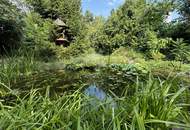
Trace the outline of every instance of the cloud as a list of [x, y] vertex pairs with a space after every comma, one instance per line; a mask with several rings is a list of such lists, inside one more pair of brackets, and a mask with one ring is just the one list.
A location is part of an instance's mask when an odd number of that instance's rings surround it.
[[120, 4], [124, 2], [124, 0], [107, 0], [108, 4], [108, 5], [112, 6]]
[[116, 0], [108, 0], [108, 5], [113, 6], [116, 2]]

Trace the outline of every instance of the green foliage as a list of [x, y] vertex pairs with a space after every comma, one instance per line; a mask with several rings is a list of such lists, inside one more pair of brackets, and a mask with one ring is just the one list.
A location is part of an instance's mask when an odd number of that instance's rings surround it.
[[[190, 91], [185, 87], [181, 87], [168, 81], [165, 82], [161, 81], [160, 82], [149, 77], [148, 83], [138, 83], [124, 89], [122, 97], [116, 96], [112, 98], [116, 105], [116, 107], [111, 107], [110, 101], [100, 101], [89, 97], [80, 92], [81, 89], [76, 91], [71, 94], [66, 93], [62, 96], [57, 96], [52, 99], [49, 94], [50, 89], [46, 88], [46, 94], [42, 95], [36, 90], [32, 90], [26, 97], [22, 98], [17, 96], [20, 103], [14, 106], [8, 106], [1, 104], [0, 128], [5, 129], [7, 128], [12, 129], [46, 129], [54, 130], [52, 129], [82, 129], [86, 130], [107, 129], [121, 130], [130, 129], [132, 130], [137, 129], [143, 130], [148, 129], [161, 129], [168, 130], [174, 128], [179, 128], [190, 129], [188, 118], [189, 114], [186, 110], [185, 101], [188, 100], [188, 96], [185, 96], [185, 93]], [[92, 104], [94, 100], [98, 103], [96, 105]], [[128, 91], [132, 89], [133, 87], [134, 91]]]
[[[146, 61], [148, 62], [144, 63], [154, 76], [159, 77], [163, 79], [165, 79], [169, 77], [171, 78], [173, 77], [177, 77], [175, 78], [180, 80], [179, 81], [183, 82], [187, 82], [185, 83], [189, 84], [189, 76], [188, 71], [189, 73], [190, 68], [189, 64], [184, 64], [179, 61], [170, 61], [156, 60], [152, 60], [150, 61]], [[178, 80], [176, 80], [177, 81], [178, 83]]]
[[[61, 14], [60, 16], [65, 23], [70, 27], [71, 31], [71, 33], [74, 37], [80, 35], [82, 27], [83, 26], [84, 26], [82, 22], [82, 18], [81, 5], [81, 0], [65, 0], [62, 2], [60, 2], [60, 7], [59, 11]], [[61, 0], [57, 0], [59, 1]]]
[[183, 38], [186, 42], [187, 40], [189, 44], [190, 40], [189, 38], [190, 32], [190, 23], [189, 25], [190, 17], [190, 8], [189, 10], [190, 5], [190, 1], [186, 0], [183, 0], [179, 1], [180, 5], [179, 3], [180, 7], [179, 12], [182, 16], [181, 21], [183, 21], [179, 23], [182, 23], [177, 25], [179, 26], [176, 26], [180, 29], [175, 32], [178, 33], [181, 35], [177, 35], [177, 38]]
[[[148, 69], [144, 66], [140, 64], [110, 64], [110, 65], [106, 67], [102, 67], [101, 71], [99, 72], [101, 73], [100, 75], [101, 77], [99, 82], [97, 82], [101, 85], [99, 86], [103, 86], [103, 88], [109, 89], [111, 90], [118, 95], [123, 94], [121, 93], [127, 85], [128, 86], [129, 86], [135, 83], [137, 78], [139, 77], [140, 81], [145, 80], [147, 79], [146, 75], [149, 73]], [[132, 91], [133, 91], [132, 87], [131, 90]]]
[[52, 38], [54, 26], [51, 20], [45, 20], [40, 17], [41, 16], [36, 13], [32, 13], [34, 12], [27, 14], [26, 18], [25, 16], [26, 27], [24, 28], [25, 36], [25, 43], [24, 45], [29, 49], [33, 50], [35, 53], [37, 59], [45, 60], [46, 61], [51, 60], [51, 58], [55, 58], [55, 54], [53, 45], [55, 44], [53, 43], [49, 42], [54, 40]]
[[[3, 57], [0, 61], [0, 129], [40, 129], [44, 130], [48, 129], [85, 130], [137, 130], [169, 130], [177, 127], [186, 129], [190, 128], [189, 108], [190, 100], [190, 92], [187, 86], [189, 85], [189, 72], [190, 68], [189, 64], [184, 64], [181, 62], [190, 62], [190, 49], [188, 35], [183, 36], [183, 31], [188, 34], [188, 29], [189, 15], [185, 4], [189, 5], [189, 2], [182, 0], [181, 13], [184, 17], [183, 22], [174, 23], [165, 23], [165, 18], [174, 8], [173, 0], [154, 1], [138, 0], [128, 0], [115, 11], [113, 10], [107, 20], [101, 17], [94, 17], [88, 10], [82, 18], [81, 11], [81, 0], [25, 0], [31, 8], [30, 12], [22, 19], [20, 12], [17, 8], [7, 1], [0, 0], [0, 27], [3, 26], [0, 30], [0, 43], [7, 43], [1, 47], [1, 53], [4, 47], [8, 48], [13, 48], [17, 46], [19, 42], [23, 44], [14, 57]], [[65, 22], [68, 27], [70, 46], [66, 47], [55, 46], [54, 42], [56, 30], [53, 21], [58, 18]], [[84, 94], [84, 89], [95, 82], [102, 89], [103, 89], [111, 100], [97, 100], [97, 104], [93, 104], [94, 99]], [[48, 62], [59, 58], [58, 62]], [[26, 23], [23, 30], [22, 20]], [[163, 59], [176, 60], [174, 61], [163, 61]], [[23, 42], [20, 42], [24, 31]], [[181, 37], [185, 39], [177, 39]]]
[[80, 29], [82, 28], [82, 24], [81, 19], [82, 21], [81, 8], [81, 0], [26, 0], [26, 2], [32, 6], [35, 12], [39, 13], [42, 17], [42, 18], [46, 18], [55, 19], [59, 18], [65, 22], [70, 28], [71, 33], [74, 37], [80, 34]]
[[182, 39], [189, 44], [190, 40], [189, 38], [190, 32], [190, 23], [189, 25], [190, 17], [190, 11], [189, 6], [190, 8], [190, 4], [189, 0], [177, 0], [175, 1], [176, 5], [174, 14], [179, 15], [179, 16], [176, 20], [170, 23], [163, 26], [163, 29], [160, 29], [163, 31], [161, 31], [163, 36], [166, 36], [174, 38], [172, 39], [174, 40], [182, 38]]
[[185, 43], [183, 39], [176, 39], [178, 40], [173, 42], [173, 43], [168, 50], [170, 54], [167, 55], [170, 56], [171, 59], [180, 61], [185, 62], [190, 62], [190, 46], [186, 43]]
[[94, 39], [93, 38], [97, 37], [94, 35], [97, 31], [101, 30], [103, 26], [105, 23], [105, 18], [100, 16], [97, 16], [93, 18], [95, 19], [91, 22], [86, 24], [87, 31], [85, 36], [89, 37], [89, 38], [91, 41], [92, 43]]
[[29, 47], [30, 46], [34, 48], [35, 48], [35, 46], [41, 47], [39, 46], [45, 46], [48, 42], [52, 40], [51, 38], [50, 40], [50, 34], [52, 30], [53, 26], [52, 22], [50, 21], [52, 20], [45, 20], [40, 17], [41, 16], [36, 13], [29, 13], [25, 18], [26, 25], [25, 30], [25, 37], [26, 45], [27, 43]]
[[94, 17], [92, 13], [88, 10], [87, 10], [84, 15], [84, 20], [86, 23], [90, 23], [94, 21]]
[[72, 42], [71, 45], [68, 47], [67, 48], [63, 47], [57, 47], [56, 52], [58, 58], [61, 59], [69, 59], [73, 57], [76, 57], [80, 55], [85, 53], [86, 52], [87, 52], [90, 47], [90, 45], [88, 41], [88, 40], [80, 38], [76, 39], [73, 44]]
[[[19, 49], [15, 55], [11, 57], [3, 57], [5, 58], [1, 59], [0, 68], [0, 84], [1, 82], [0, 89], [2, 89], [2, 84], [3, 84], [7, 86], [9, 89], [13, 84], [13, 82], [17, 82], [17, 78], [21, 76], [26, 77], [32, 73], [33, 71], [37, 69], [38, 65], [36, 61], [34, 60], [35, 58], [35, 56], [33, 52], [25, 48], [25, 50]], [[7, 90], [6, 88], [5, 90]]]
[[126, 75], [130, 75], [129, 77], [135, 76], [136, 77], [141, 75], [146, 74], [148, 73], [148, 69], [147, 71], [146, 67], [144, 67], [139, 64], [133, 64], [135, 65], [131, 64], [111, 64], [109, 67], [109, 68], [105, 68], [109, 70], [110, 69], [111, 73], [114, 72], [114, 73], [116, 72], [118, 74], [125, 73], [122, 75], [128, 76]]
[[48, 44], [45, 46], [41, 47], [36, 50], [36, 60], [43, 61], [47, 62], [54, 61], [57, 59], [56, 50], [56, 48], [50, 44], [48, 46]]
[[79, 34], [72, 43], [66, 48], [62, 47], [58, 47], [56, 52], [58, 57], [61, 59], [68, 59], [78, 57], [76, 56], [81, 57], [79, 56], [89, 52], [89, 50], [91, 50], [93, 45], [93, 41], [96, 36], [93, 34], [97, 33], [95, 32], [101, 28], [104, 22], [104, 19], [101, 17], [97, 17], [90, 23], [86, 23], [83, 27], [80, 32], [80, 36]]
[[28, 4], [32, 5], [32, 7], [34, 10], [35, 11], [39, 13], [43, 18], [54, 18], [54, 19], [58, 17], [59, 11], [58, 13], [59, 1], [47, 0], [25, 0], [27, 3]]
[[183, 16], [184, 20], [185, 20], [189, 21], [190, 19], [190, 11], [189, 6], [190, 8], [190, 2], [187, 0], [180, 0], [182, 1], [178, 1], [180, 6], [180, 12]]
[[[152, 126], [152, 129], [158, 129], [158, 127], [161, 129], [167, 129], [165, 125], [164, 124], [160, 124], [162, 121], [169, 122], [167, 123], [174, 121], [180, 114], [181, 108], [177, 107], [176, 107], [175, 103], [177, 103], [177, 100], [180, 100], [179, 94], [180, 96], [184, 92], [186, 88], [184, 88], [178, 89], [178, 91], [170, 96], [168, 95], [171, 93], [172, 89], [169, 84], [163, 82], [163, 86], [161, 85], [162, 83], [161, 81], [160, 86], [159, 88], [159, 83], [150, 80], [147, 82], [149, 82], [147, 86], [143, 88], [138, 97], [136, 101], [136, 103], [137, 103], [134, 111], [137, 111], [134, 113], [139, 113], [136, 118], [136, 119], [139, 124], [139, 118], [143, 119], [141, 120], [148, 123], [143, 127], [145, 128], [148, 124]], [[146, 121], [144, 120], [149, 119]], [[158, 120], [160, 120], [160, 123], [159, 122]], [[157, 122], [156, 124], [154, 123]]]
[[111, 42], [109, 41], [109, 37], [101, 32], [99, 32], [93, 37], [96, 37], [92, 40], [94, 41], [94, 45], [93, 45], [96, 51], [97, 52], [101, 54], [111, 54], [113, 50], [112, 45], [111, 47]]
[[20, 10], [18, 10], [16, 6], [13, 5], [13, 4], [6, 0], [1, 0], [0, 3], [0, 54], [6, 53], [9, 54], [10, 52], [10, 50], [18, 48], [22, 39], [23, 25], [24, 27], [23, 22], [22, 18], [23, 18], [20, 12]]
[[145, 38], [143, 38], [144, 44], [140, 44], [138, 47], [138, 49], [139, 49], [145, 53], [146, 53], [149, 58], [158, 59], [163, 59], [165, 58], [164, 54], [161, 53], [161, 50], [167, 48], [167, 45], [168, 47], [171, 43], [173, 41], [169, 38], [158, 38], [156, 33], [152, 31], [149, 31], [149, 30], [145, 32]]
[[166, 16], [168, 11], [172, 9], [172, 3], [168, 1], [164, 2], [146, 3], [146, 1], [138, 0], [128, 0], [117, 10], [112, 12], [111, 16], [110, 16], [101, 30], [97, 31], [93, 40], [94, 42], [94, 46], [97, 52], [104, 54], [110, 54], [115, 50], [122, 46], [125, 47], [131, 47], [134, 49], [139, 50], [146, 53], [151, 57], [153, 57], [151, 55], [156, 53], [160, 55], [159, 58], [164, 58], [164, 56], [161, 56], [160, 50], [164, 48], [169, 44], [170, 40], [166, 38], [167, 39], [160, 38], [159, 35], [159, 27], [163, 25], [165, 16]]

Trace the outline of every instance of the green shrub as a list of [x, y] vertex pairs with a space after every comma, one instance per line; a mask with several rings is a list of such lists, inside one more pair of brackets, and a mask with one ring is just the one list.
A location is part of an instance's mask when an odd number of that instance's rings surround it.
[[78, 38], [74, 41], [73, 40], [73, 44], [72, 42], [71, 45], [67, 47], [57, 47], [56, 52], [58, 58], [61, 59], [70, 59], [70, 58], [79, 56], [87, 52], [88, 52], [88, 51], [90, 48], [90, 44], [88, 40], [81, 38], [80, 40], [80, 37]]
[[117, 94], [121, 94], [121, 90], [122, 92], [126, 86], [130, 85], [135, 83], [137, 78], [139, 77], [140, 81], [145, 80], [149, 77], [146, 77], [149, 72], [145, 65], [143, 66], [139, 64], [110, 64], [109, 66], [103, 67], [100, 70], [100, 77], [101, 77], [99, 82], [100, 86], [104, 87], [113, 91]]
[[177, 39], [176, 41], [172, 41], [174, 42], [169, 46], [166, 48], [166, 52], [165, 53], [167, 54], [167, 58], [171, 60], [175, 60], [180, 61], [186, 63], [190, 62], [190, 47], [187, 42], [186, 44], [185, 41], [182, 39]]
[[35, 48], [39, 47], [44, 46], [50, 42], [48, 41], [52, 41], [51, 36], [52, 31], [54, 27], [53, 22], [49, 19], [50, 20], [46, 19], [47, 20], [42, 19], [40, 15], [34, 12], [31, 12], [30, 14], [29, 12], [25, 18], [26, 26], [24, 30], [25, 34], [25, 44], [29, 46], [30, 47]]
[[96, 52], [102, 54], [107, 55], [112, 53], [114, 48], [113, 47], [111, 42], [108, 36], [98, 32], [99, 33], [94, 34], [97, 35], [93, 37], [95, 38], [91, 40], [94, 40], [92, 41], [93, 43], [93, 47], [94, 47]]
[[123, 56], [125, 58], [129, 59], [129, 60], [138, 62], [140, 60], [144, 60], [144, 56], [145, 57], [142, 53], [136, 51], [132, 48], [128, 47], [120, 47], [120, 48], [114, 51], [112, 55], [113, 56]]
[[22, 39], [23, 33], [23, 26], [24, 28], [23, 18], [21, 13], [19, 9], [16, 8], [16, 6], [12, 5], [12, 3], [7, 0], [1, 0], [0, 3], [0, 54], [10, 54], [11, 51], [19, 48], [20, 47]]
[[136, 49], [139, 50], [147, 56], [148, 58], [157, 60], [162, 59], [166, 58], [165, 57], [164, 53], [163, 55], [161, 51], [163, 49], [164, 49], [171, 44], [172, 40], [169, 38], [158, 38], [158, 36], [156, 32], [150, 30], [146, 30], [145, 32], [145, 36], [141, 38], [141, 42], [140, 40], [138, 44], [137, 43]]
[[150, 52], [150, 57], [155, 60], [160, 60], [165, 59], [165, 55], [159, 52]]
[[36, 59], [40, 59], [46, 61], [53, 59], [56, 57], [55, 48], [55, 44], [50, 42], [50, 41], [54, 41], [54, 39], [51, 39], [53, 34], [54, 25], [52, 21], [47, 19], [46, 20], [42, 19], [40, 15], [36, 13], [32, 12], [28, 14], [27, 15], [25, 19], [26, 25], [24, 32], [25, 32], [25, 36], [24, 45], [26, 48], [34, 51], [36, 56], [35, 55]]
[[37, 49], [36, 49], [35, 53], [36, 52], [35, 54], [36, 60], [45, 61], [45, 62], [49, 62], [53, 60], [54, 62], [57, 58], [56, 53], [56, 48], [50, 44], [54, 44], [52, 43], [49, 44], [51, 45], [47, 45], [43, 47], [41, 47]]

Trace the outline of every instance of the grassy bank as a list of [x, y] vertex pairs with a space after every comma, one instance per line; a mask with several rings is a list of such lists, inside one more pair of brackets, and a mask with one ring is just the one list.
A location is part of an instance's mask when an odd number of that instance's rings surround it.
[[[190, 127], [190, 120], [188, 111], [189, 109], [189, 89], [185, 86], [181, 87], [172, 83], [172, 81], [161, 81], [159, 82], [150, 78], [146, 83], [138, 83], [133, 86], [127, 87], [122, 91], [123, 95], [119, 97], [113, 94], [109, 94], [112, 96], [115, 103], [115, 107], [111, 107], [111, 102], [107, 101], [97, 101], [95, 105], [91, 103], [94, 99], [83, 94], [81, 89], [76, 91], [71, 94], [66, 94], [62, 96], [58, 95], [52, 99], [50, 95], [50, 91], [47, 87], [45, 95], [43, 95], [37, 90], [31, 90], [26, 96], [22, 98], [17, 97], [16, 104], [9, 106], [1, 104], [0, 115], [0, 127], [3, 129], [13, 129], [17, 130], [26, 129], [49, 129], [84, 130], [112, 130], [126, 130], [130, 129], [132, 130], [137, 129], [141, 130], [150, 129], [160, 129], [165, 130], [173, 128], [183, 128], [188, 130]], [[135, 91], [130, 91], [133, 89]]]
[[[79, 57], [65, 61], [60, 61], [49, 63], [45, 63], [34, 60], [32, 56], [28, 57], [20, 57], [6, 58], [1, 65], [0, 81], [1, 91], [0, 128], [14, 130], [27, 129], [63, 129], [70, 130], [74, 129], [81, 130], [95, 130], [99, 129], [106, 130], [120, 130], [137, 129], [141, 130], [150, 129], [158, 129], [169, 130], [172, 128], [179, 128], [190, 129], [189, 107], [190, 101], [189, 89], [185, 82], [181, 82], [176, 76], [177, 73], [184, 73], [189, 69], [188, 65], [178, 63], [178, 62], [173, 63], [165, 61], [156, 62], [152, 61], [148, 61], [141, 59], [142, 62], [131, 63], [127, 62], [119, 62], [119, 56], [102, 56], [96, 55], [96, 58], [91, 54], [84, 58]], [[83, 93], [84, 88], [96, 81], [107, 93], [112, 96], [113, 101], [101, 101], [97, 100], [97, 105], [91, 103], [94, 99], [88, 96]], [[156, 74], [156, 70], [163, 74], [161, 70], [167, 73], [163, 78], [159, 78], [161, 74]], [[116, 104], [114, 107], [110, 105], [114, 102]], [[90, 66], [96, 69], [89, 69]], [[174, 66], [182, 65], [178, 68]], [[151, 71], [147, 69], [145, 68], [151, 68]], [[174, 75], [170, 75], [172, 71]], [[172, 64], [175, 64], [172, 69]]]

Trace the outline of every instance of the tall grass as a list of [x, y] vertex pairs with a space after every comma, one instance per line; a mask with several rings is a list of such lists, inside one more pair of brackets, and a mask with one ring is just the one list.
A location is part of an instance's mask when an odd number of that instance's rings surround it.
[[[33, 53], [21, 52], [18, 55], [4, 58], [0, 66], [0, 97], [3, 95], [9, 94], [13, 97], [1, 98], [0, 99], [0, 129], [15, 130], [53, 130], [57, 129], [64, 130], [169, 130], [173, 128], [182, 128], [188, 130], [190, 129], [190, 91], [188, 87], [174, 79], [167, 79], [163, 81], [159, 79], [156, 79], [150, 76], [147, 81], [141, 82], [137, 80], [135, 84], [132, 84], [125, 87], [125, 84], [118, 86], [123, 89], [115, 88], [120, 91], [120, 96], [110, 91], [113, 100], [101, 101], [97, 100], [96, 104], [93, 104], [94, 98], [85, 95], [80, 85], [84, 83], [79, 73], [72, 78], [72, 74], [65, 75], [65, 71], [45, 72], [33, 74], [38, 69], [39, 65], [35, 60], [35, 57]], [[62, 89], [67, 85], [81, 89], [71, 93], [63, 93]], [[30, 86], [24, 95], [17, 94], [14, 89], [18, 87], [23, 90], [26, 86]], [[61, 91], [56, 93], [52, 98], [52, 93], [54, 86], [58, 86]], [[18, 77], [26, 77], [29, 76], [25, 81]], [[45, 88], [42, 93], [41, 87]], [[22, 80], [20, 85], [18, 79]], [[113, 88], [117, 86], [112, 83]], [[14, 86], [15, 83], [21, 86]], [[126, 77], [122, 78], [127, 81]], [[119, 80], [117, 76], [115, 80]], [[118, 82], [124, 82], [122, 80]]]
[[[5, 56], [1, 59], [0, 70], [0, 85], [1, 93], [4, 89], [6, 91], [8, 87], [10, 89], [12, 86], [13, 88], [12, 84], [17, 81], [19, 76], [25, 77], [31, 74], [35, 70], [37, 69], [38, 65], [36, 61], [34, 59], [34, 53], [29, 51], [30, 52], [23, 52], [18, 51], [15, 55], [9, 56]], [[5, 87], [6, 85], [7, 87], [6, 89]]]
[[55, 98], [51, 98], [49, 94], [50, 89], [47, 89], [46, 94], [42, 95], [36, 90], [31, 90], [31, 92], [23, 98], [21, 99], [17, 95], [17, 101], [15, 105], [9, 106], [3, 105], [1, 102], [0, 117], [0, 129], [17, 130], [25, 130], [23, 129], [32, 130], [36, 129], [43, 130], [53, 130], [57, 129], [64, 130], [150, 130], [154, 129], [157, 130], [169, 130], [172, 128], [179, 128], [190, 129], [189, 115], [188, 108], [189, 104], [185, 102], [190, 98], [186, 96], [186, 92], [189, 92], [188, 88], [184, 86], [182, 87], [177, 86], [177, 84], [172, 84], [172, 81], [162, 81], [154, 80], [150, 78], [146, 83], [138, 83], [134, 86], [136, 91], [132, 94], [128, 94], [128, 86], [123, 96], [119, 97], [113, 94], [113, 101], [117, 104], [113, 108], [110, 101], [97, 101], [97, 104], [93, 105], [92, 102], [92, 98], [85, 95], [83, 93], [80, 89], [71, 94], [66, 94], [62, 96], [58, 96]]

